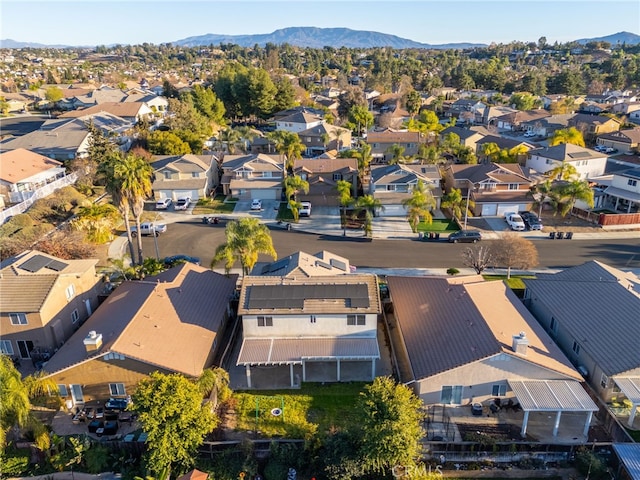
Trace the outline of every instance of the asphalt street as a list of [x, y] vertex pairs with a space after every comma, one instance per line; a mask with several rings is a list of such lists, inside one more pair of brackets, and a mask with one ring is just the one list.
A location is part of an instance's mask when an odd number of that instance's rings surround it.
[[[270, 230], [279, 259], [302, 249], [312, 254], [322, 250], [328, 250], [349, 259], [353, 266], [375, 268], [462, 268], [462, 251], [469, 245], [463, 244], [450, 244], [446, 241], [434, 242], [429, 241], [376, 239], [371, 242], [364, 241], [361, 232], [348, 232], [347, 237], [315, 234], [296, 231], [288, 231], [277, 226]], [[562, 268], [581, 264], [590, 260], [598, 260], [617, 268], [628, 269], [640, 269], [640, 238], [571, 240], [551, 240], [547, 238], [534, 239], [539, 255], [539, 268]], [[166, 233], [157, 237], [159, 251], [161, 257], [178, 254], [200, 257], [202, 266], [209, 266], [217, 246], [224, 243], [224, 225], [205, 225], [199, 219], [195, 219], [171, 224]], [[146, 256], [153, 256], [155, 252], [154, 238], [143, 236], [143, 247]], [[268, 261], [269, 257], [261, 256], [260, 261]]]

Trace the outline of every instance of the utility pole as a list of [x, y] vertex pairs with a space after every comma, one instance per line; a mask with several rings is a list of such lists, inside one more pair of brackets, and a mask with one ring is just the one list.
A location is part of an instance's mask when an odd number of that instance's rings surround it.
[[468, 185], [467, 194], [466, 203], [464, 219], [464, 225], [463, 230], [466, 230], [467, 228], [467, 222], [469, 207], [469, 202], [471, 189]]

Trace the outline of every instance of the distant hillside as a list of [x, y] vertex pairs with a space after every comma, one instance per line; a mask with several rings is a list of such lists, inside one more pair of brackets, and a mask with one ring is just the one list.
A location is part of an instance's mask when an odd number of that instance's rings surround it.
[[420, 43], [393, 35], [370, 31], [361, 31], [342, 28], [291, 27], [277, 30], [269, 34], [243, 35], [227, 35], [209, 34], [191, 37], [171, 42], [178, 45], [193, 47], [197, 46], [216, 45], [223, 43], [236, 44], [243, 47], [251, 47], [257, 44], [263, 46], [268, 43], [279, 44], [287, 43], [294, 46], [316, 48], [322, 48], [326, 46], [337, 48], [343, 47], [354, 48], [390, 47], [395, 49], [418, 48], [449, 49], [456, 49], [487, 46], [482, 44], [458, 43], [435, 45]]
[[51, 45], [29, 42], [23, 42], [17, 41], [10, 39], [2, 39], [0, 42], [0, 48], [14, 49], [21, 48], [69, 48], [69, 46], [61, 45]]
[[614, 46], [618, 44], [622, 44], [633, 45], [640, 44], [640, 35], [628, 32], [619, 32], [614, 34], [602, 37], [582, 39], [576, 40], [576, 42], [582, 44], [586, 44], [590, 42], [607, 42]]

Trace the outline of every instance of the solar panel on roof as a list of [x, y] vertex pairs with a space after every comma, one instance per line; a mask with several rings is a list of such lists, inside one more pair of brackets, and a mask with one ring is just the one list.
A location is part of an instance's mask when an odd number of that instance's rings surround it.
[[354, 308], [365, 308], [370, 305], [368, 293], [368, 288], [366, 284], [324, 284], [314, 285], [256, 285], [252, 286], [249, 293], [248, 308], [253, 309], [276, 308], [304, 308], [304, 300], [334, 300], [338, 299], [349, 300]]
[[343, 271], [347, 271], [347, 268], [346, 263], [336, 259], [330, 259], [330, 264], [334, 267], [339, 269]]
[[57, 260], [51, 260], [46, 266], [45, 264], [45, 268], [59, 272], [63, 270], [69, 265], [65, 263]]
[[569, 157], [574, 158], [580, 158], [591, 157], [591, 154], [588, 152], [576, 152], [568, 155]]

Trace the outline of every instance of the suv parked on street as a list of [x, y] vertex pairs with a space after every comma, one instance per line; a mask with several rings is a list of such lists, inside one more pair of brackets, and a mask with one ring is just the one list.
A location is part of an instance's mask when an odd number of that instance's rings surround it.
[[526, 211], [518, 212], [524, 222], [527, 230], [543, 230], [543, 225], [537, 215], [532, 212]]
[[482, 239], [481, 231], [473, 230], [461, 230], [448, 235], [448, 243], [476, 243]]

